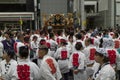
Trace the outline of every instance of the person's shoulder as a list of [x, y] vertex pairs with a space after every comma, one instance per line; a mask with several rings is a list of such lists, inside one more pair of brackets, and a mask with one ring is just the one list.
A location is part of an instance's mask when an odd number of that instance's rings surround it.
[[48, 55], [45, 55], [43, 59], [43, 61], [45, 61], [49, 59], [56, 60], [54, 58]]
[[15, 60], [11, 60], [12, 65], [16, 65], [17, 63], [17, 61]]
[[5, 64], [7, 62], [4, 60], [3, 59], [0, 63], [1, 64]]
[[3, 40], [0, 42], [4, 43], [8, 40], [5, 40], [7, 39]]
[[109, 72], [115, 72], [113, 68], [110, 64], [106, 65], [105, 65], [102, 70], [105, 72], [111, 73]]

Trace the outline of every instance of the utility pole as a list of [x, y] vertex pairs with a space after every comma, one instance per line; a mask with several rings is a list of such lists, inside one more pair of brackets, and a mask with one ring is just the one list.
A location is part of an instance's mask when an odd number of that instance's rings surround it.
[[85, 8], [84, 1], [85, 0], [80, 0], [80, 7], [81, 19], [81, 28], [83, 31], [86, 27], [86, 23], [85, 14], [86, 16], [85, 12], [85, 10], [84, 6]]
[[37, 11], [37, 0], [34, 0], [34, 11], [35, 23], [35, 30], [39, 29], [38, 28], [38, 24]]
[[74, 8], [73, 6], [74, 12], [76, 12], [76, 14], [75, 14], [77, 19], [78, 19], [79, 26], [80, 25], [81, 25], [81, 29], [84, 30], [86, 27], [86, 17], [85, 19], [86, 15], [84, 7], [85, 5], [84, 4], [84, 0], [74, 0]]
[[37, 10], [38, 22], [38, 29], [40, 29], [41, 25], [41, 16], [40, 12], [41, 14], [40, 9], [41, 11], [40, 4], [40, 0], [38, 0], [37, 2], [38, 8], [37, 6]]

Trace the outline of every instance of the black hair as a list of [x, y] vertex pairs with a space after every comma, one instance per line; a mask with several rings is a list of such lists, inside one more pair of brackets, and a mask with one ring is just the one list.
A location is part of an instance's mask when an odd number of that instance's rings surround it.
[[70, 34], [68, 35], [73, 36], [74, 35], [74, 31], [72, 31], [68, 33]]
[[13, 59], [15, 55], [15, 51], [11, 49], [6, 49], [4, 50], [8, 55], [8, 57], [9, 55], [11, 59]]
[[77, 42], [75, 45], [75, 49], [77, 50], [81, 50], [82, 47], [83, 49], [83, 46], [81, 42]]
[[120, 35], [116, 32], [114, 33], [116, 38], [120, 37], [118, 36]]
[[38, 38], [37, 37], [37, 36], [33, 36], [33, 40]]
[[45, 32], [46, 31], [42, 30], [40, 31], [40, 35], [45, 34]]
[[29, 43], [30, 37], [31, 36], [25, 36], [24, 38], [24, 42], [27, 43]]
[[51, 28], [52, 29], [48, 29], [48, 32], [49, 34], [52, 33], [53, 29]]
[[46, 40], [45, 39], [41, 39], [39, 43], [41, 45], [45, 45], [46, 44]]
[[49, 36], [50, 38], [54, 37], [54, 33], [50, 33]]
[[67, 45], [67, 44], [66, 40], [62, 39], [60, 40], [62, 41], [60, 41], [62, 45]]
[[100, 53], [96, 51], [95, 55], [97, 55], [101, 57], [104, 57], [103, 62], [105, 63], [109, 62], [109, 58]]
[[83, 30], [79, 31], [85, 35], [87, 33]]
[[28, 46], [21, 46], [19, 49], [19, 55], [23, 58], [27, 58], [29, 54], [29, 50]]
[[68, 39], [73, 38], [73, 35], [69, 35]]
[[48, 47], [45, 45], [41, 45], [39, 48], [39, 50], [43, 50], [46, 51], [46, 55], [48, 52]]
[[60, 36], [61, 35], [63, 31], [62, 30], [58, 30], [57, 35]]
[[13, 36], [11, 32], [12, 31], [7, 31], [3, 34], [8, 34], [10, 38], [13, 37]]
[[18, 39], [20, 39], [20, 37], [24, 37], [24, 35], [20, 33], [18, 33], [17, 36]]
[[82, 35], [79, 33], [77, 34], [76, 35], [77, 40], [78, 39], [82, 39]]
[[100, 41], [99, 47], [102, 48], [103, 46], [103, 38], [101, 38]]
[[88, 38], [87, 40], [89, 44], [93, 44], [93, 42], [91, 38]]

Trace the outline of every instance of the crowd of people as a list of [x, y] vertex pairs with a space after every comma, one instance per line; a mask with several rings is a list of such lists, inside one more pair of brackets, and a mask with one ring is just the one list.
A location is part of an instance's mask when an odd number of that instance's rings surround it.
[[1, 31], [0, 34], [0, 80], [70, 80], [71, 76], [73, 79], [71, 80], [120, 80], [120, 36], [117, 30], [113, 29], [98, 30], [96, 29], [83, 30], [77, 29], [75, 30], [72, 28], [61, 30], [53, 31], [52, 27], [48, 29], [42, 29], [34, 31], [27, 30], [23, 32], [14, 32], [9, 30], [7, 31]]

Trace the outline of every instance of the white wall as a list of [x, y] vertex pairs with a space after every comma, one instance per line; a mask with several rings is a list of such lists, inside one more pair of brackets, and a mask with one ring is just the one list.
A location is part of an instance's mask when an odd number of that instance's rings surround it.
[[120, 15], [120, 3], [116, 3], [116, 15]]
[[100, 6], [98, 8], [100, 9], [97, 11], [101, 11], [108, 10], [108, 1], [110, 0], [99, 0], [98, 5]]
[[120, 0], [116, 0], [116, 2], [120, 2]]
[[61, 14], [66, 13], [67, 13], [67, 0], [40, 0], [41, 13], [54, 14], [59, 13], [63, 13]]
[[67, 12], [67, 0], [40, 0], [40, 4], [41, 14], [41, 23], [42, 27], [44, 22], [43, 21], [43, 16], [44, 14], [47, 15], [47, 19], [50, 14], [56, 14], [58, 13], [62, 14], [66, 14]]

